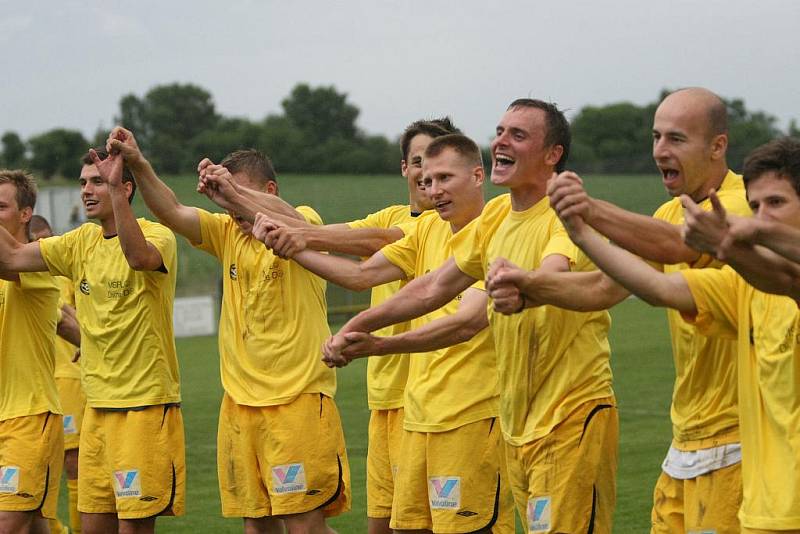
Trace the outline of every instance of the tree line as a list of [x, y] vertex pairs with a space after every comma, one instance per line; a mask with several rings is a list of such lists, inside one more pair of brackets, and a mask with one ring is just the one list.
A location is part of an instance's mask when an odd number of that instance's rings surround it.
[[[333, 86], [312, 87], [305, 83], [297, 84], [281, 103], [282, 113], [268, 115], [260, 121], [222, 115], [216, 110], [212, 95], [197, 84], [174, 84], [155, 86], [141, 98], [131, 93], [122, 97], [114, 121], [133, 130], [141, 146], [158, 171], [169, 174], [193, 172], [200, 154], [218, 160], [236, 148], [255, 147], [268, 153], [279, 172], [370, 174], [397, 173], [401, 156], [396, 141], [381, 135], [370, 135], [357, 126], [359, 109]], [[586, 173], [633, 174], [654, 172], [650, 147], [652, 120], [655, 109], [667, 90], [658, 99], [644, 106], [624, 102], [601, 106], [585, 106], [571, 120], [573, 135], [569, 168]], [[30, 168], [46, 180], [55, 176], [74, 177], [79, 173], [81, 157], [89, 146], [103, 146], [109, 131], [98, 130], [93, 139], [88, 140], [77, 130], [56, 128], [24, 140], [15, 132], [7, 130], [1, 138], [0, 165], [10, 168]], [[793, 119], [787, 132], [780, 131], [776, 117], [760, 111], [749, 111], [742, 99], [726, 100], [729, 113], [729, 164], [737, 170], [750, 150], [780, 135], [800, 135], [797, 124]]]

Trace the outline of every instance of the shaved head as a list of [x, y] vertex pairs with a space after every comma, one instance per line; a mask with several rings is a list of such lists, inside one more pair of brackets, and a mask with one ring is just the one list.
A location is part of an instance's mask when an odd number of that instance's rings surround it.
[[707, 125], [708, 138], [715, 136], [728, 133], [727, 106], [720, 96], [707, 89], [699, 87], [690, 87], [677, 90], [666, 97], [662, 101], [659, 108], [665, 105], [681, 108], [687, 113], [694, 114], [703, 114]]

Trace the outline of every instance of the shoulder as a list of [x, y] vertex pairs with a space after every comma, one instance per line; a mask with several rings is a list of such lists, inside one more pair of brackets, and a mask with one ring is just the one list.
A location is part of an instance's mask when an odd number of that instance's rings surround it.
[[323, 221], [321, 217], [314, 209], [309, 206], [302, 205], [295, 207], [296, 211], [302, 215], [308, 223], [316, 225], [322, 225]]

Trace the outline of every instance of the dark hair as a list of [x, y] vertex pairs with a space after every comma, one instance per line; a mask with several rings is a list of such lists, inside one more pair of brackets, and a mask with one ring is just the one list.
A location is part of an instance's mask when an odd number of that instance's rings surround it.
[[412, 123], [405, 129], [400, 139], [400, 143], [403, 161], [407, 160], [411, 141], [416, 136], [422, 134], [435, 138], [445, 135], [452, 134], [459, 134], [462, 132], [452, 122], [450, 118], [446, 116], [441, 118], [426, 120], [419, 120]]
[[24, 170], [0, 169], [0, 184], [9, 183], [15, 186], [16, 192], [16, 200], [18, 209], [29, 208], [34, 209], [37, 197], [37, 187], [35, 179], [31, 174]]
[[799, 197], [800, 195], [800, 140], [790, 137], [782, 137], [771, 141], [754, 149], [745, 160], [743, 170], [743, 178], [746, 185], [756, 180], [766, 173], [772, 172], [790, 181]]
[[44, 230], [48, 230], [52, 235], [52, 228], [47, 219], [39, 214], [33, 214], [29, 222], [29, 233], [32, 234], [38, 233]]
[[[123, 165], [122, 179], [123, 183], [131, 183], [132, 186], [131, 193], [128, 199], [129, 203], [132, 203], [136, 192], [136, 183], [133, 175], [127, 166]], [[95, 147], [94, 150], [97, 154], [100, 160], [103, 161], [110, 156], [104, 147]], [[83, 165], [95, 165], [88, 152], [82, 157], [81, 161]]]
[[432, 158], [438, 156], [446, 149], [452, 149], [465, 159], [472, 165], [482, 167], [481, 151], [477, 144], [468, 137], [461, 134], [448, 134], [434, 139], [427, 147], [424, 154], [424, 158]]
[[544, 141], [546, 146], [554, 146], [559, 145], [563, 147], [563, 152], [555, 167], [555, 172], [561, 172], [565, 169], [570, 150], [571, 140], [570, 126], [563, 112], [557, 108], [555, 104], [536, 99], [526, 98], [522, 98], [514, 101], [506, 108], [509, 110], [516, 108], [529, 108], [538, 109], [544, 112], [547, 129]]
[[228, 170], [232, 175], [241, 172], [245, 172], [249, 177], [265, 186], [270, 181], [277, 183], [276, 174], [270, 158], [263, 153], [255, 149], [243, 149], [232, 152], [224, 158], [220, 164]]

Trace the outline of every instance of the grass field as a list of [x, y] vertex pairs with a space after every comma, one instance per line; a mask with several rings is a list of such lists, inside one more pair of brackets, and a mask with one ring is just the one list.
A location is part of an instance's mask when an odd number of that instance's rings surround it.
[[[673, 377], [671, 356], [664, 313], [635, 300], [627, 300], [612, 310], [612, 362], [621, 418], [617, 503], [614, 533], [639, 533], [648, 531], [652, 489], [670, 440], [669, 403]], [[219, 376], [216, 337], [178, 339], [177, 344], [181, 364], [188, 472], [187, 514], [183, 517], [159, 519], [159, 531], [171, 533], [208, 533], [241, 532], [241, 520], [226, 520], [221, 517], [216, 475], [215, 445], [218, 409], [222, 393]], [[386, 205], [404, 203], [404, 181], [396, 176], [359, 177], [349, 176], [287, 176], [280, 179], [281, 196], [293, 204], [307, 204], [316, 209], [328, 224], [359, 218]], [[336, 400], [343, 418], [353, 479], [353, 511], [330, 522], [341, 534], [366, 532], [364, 467], [366, 458], [368, 410], [366, 405], [365, 360], [361, 360], [338, 372], [339, 390]], [[588, 191], [634, 211], [650, 213], [666, 199], [659, 179], [654, 176], [600, 176], [585, 178]], [[220, 274], [216, 260], [188, 246], [183, 239], [179, 239], [179, 295], [216, 293]], [[196, 178], [191, 175], [166, 179], [185, 204], [213, 208], [205, 198], [194, 193]], [[367, 293], [354, 295], [329, 284], [328, 301], [330, 306], [367, 301]], [[139, 215], [150, 216], [138, 198], [134, 207]], [[490, 186], [486, 196], [492, 197], [503, 192]]]

